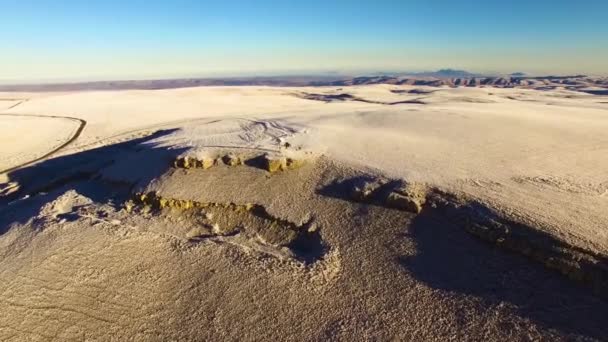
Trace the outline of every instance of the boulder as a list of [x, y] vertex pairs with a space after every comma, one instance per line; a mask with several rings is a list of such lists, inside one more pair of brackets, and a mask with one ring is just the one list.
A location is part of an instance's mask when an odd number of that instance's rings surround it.
[[287, 162], [285, 158], [283, 157], [273, 156], [266, 154], [263, 159], [264, 163], [264, 168], [268, 171], [272, 173], [279, 171], [285, 170], [287, 166]]

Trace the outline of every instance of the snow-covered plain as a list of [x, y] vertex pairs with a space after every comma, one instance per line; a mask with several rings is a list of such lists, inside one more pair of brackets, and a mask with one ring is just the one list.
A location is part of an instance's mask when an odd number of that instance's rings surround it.
[[[140, 136], [162, 128], [180, 129], [153, 142], [161, 146], [192, 149], [193, 153], [232, 148], [244, 148], [251, 151], [278, 151], [286, 142], [303, 150], [325, 155], [361, 168], [464, 192], [520, 217], [540, 223], [563, 239], [579, 241], [592, 249], [608, 250], [608, 157], [608, 100], [604, 97], [563, 90], [541, 91], [528, 89], [470, 88], [441, 88], [384, 85], [306, 88], [261, 87], [207, 87], [146, 91], [142, 90], [35, 94], [30, 100], [1, 113], [69, 116], [86, 120], [86, 127], [77, 140], [57, 154], [67, 154]], [[3, 143], [0, 155], [4, 169], [22, 163], [73, 133], [75, 124], [55, 119], [2, 116]], [[302, 98], [311, 94], [323, 97], [323, 101]], [[11, 93], [3, 93], [0, 98], [12, 97]]]

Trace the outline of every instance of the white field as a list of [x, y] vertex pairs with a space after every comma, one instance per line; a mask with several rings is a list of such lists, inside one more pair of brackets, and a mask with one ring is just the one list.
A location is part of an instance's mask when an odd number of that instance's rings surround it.
[[0, 117], [0, 145], [3, 149], [0, 153], [0, 170], [6, 170], [10, 168], [38, 158], [44, 155], [50, 151], [59, 147], [69, 139], [78, 127], [78, 123], [71, 120], [52, 118], [25, 116], [16, 116], [9, 115]]
[[0, 110], [5, 110], [9, 109], [13, 106], [19, 104], [21, 101], [19, 99], [7, 98], [1, 98], [0, 101]]
[[[421, 88], [433, 92], [429, 94], [403, 94], [390, 91], [419, 89], [411, 86], [376, 85], [355, 87], [331, 88], [209, 87], [168, 90], [85, 92], [31, 95], [30, 101], [0, 113], [69, 116], [86, 120], [87, 124], [81, 136], [61, 153], [69, 153], [130, 138], [162, 128], [184, 128], [157, 141], [162, 145], [192, 147], [196, 150], [235, 147], [276, 151], [280, 141], [302, 146], [307, 151], [322, 153], [354, 165], [396, 177], [425, 182], [454, 191], [462, 191], [520, 219], [535, 222], [562, 238], [596, 250], [608, 251], [608, 98], [561, 90], [546, 92], [522, 89], [472, 88]], [[73, 135], [74, 123], [58, 119], [21, 119], [1, 115], [2, 147], [0, 154], [3, 168], [19, 164]], [[390, 102], [418, 99], [427, 103], [389, 105], [350, 101], [329, 103], [299, 98], [293, 95], [301, 92], [334, 94], [347, 93], [366, 100]], [[11, 93], [3, 93], [0, 98], [12, 97]]]

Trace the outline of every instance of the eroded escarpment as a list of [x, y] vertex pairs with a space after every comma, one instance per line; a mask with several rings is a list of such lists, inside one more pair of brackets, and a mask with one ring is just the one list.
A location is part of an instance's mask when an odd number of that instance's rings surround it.
[[332, 186], [339, 188], [345, 198], [357, 202], [397, 209], [420, 215], [432, 216], [448, 222], [448, 226], [456, 227], [485, 242], [490, 243], [501, 249], [522, 255], [542, 264], [547, 268], [558, 272], [572, 280], [589, 286], [596, 295], [608, 298], [608, 257], [573, 245], [550, 234], [540, 227], [533, 227], [501, 214], [484, 204], [466, 196], [447, 192], [424, 184], [399, 180], [393, 180], [380, 177], [361, 176], [336, 183]]
[[[66, 158], [46, 167], [38, 165], [31, 177], [23, 178], [23, 196], [0, 215], [0, 222], [9, 221], [6, 212], [20, 212], [22, 225], [2, 235], [4, 264], [1, 282], [7, 300], [2, 311], [4, 326], [21, 330], [25, 326], [52, 339], [116, 339], [218, 340], [246, 335], [261, 340], [289, 337], [293, 340], [356, 339], [366, 327], [383, 332], [372, 339], [444, 339], [447, 335], [482, 340], [493, 332], [508, 331], [494, 339], [583, 339], [588, 336], [601, 340], [605, 335], [606, 303], [527, 260], [495, 250], [467, 235], [476, 233], [471, 223], [493, 229], [493, 220], [508, 227], [507, 242], [515, 237], [532, 241], [532, 249], [553, 245], [561, 259], [569, 249], [547, 235], [537, 244], [534, 231], [529, 232], [480, 203], [419, 183], [364, 174], [361, 169], [324, 157], [301, 167], [271, 174], [266, 169], [226, 163], [216, 164], [210, 169], [170, 167], [179, 152], [126, 147]], [[28, 335], [5, 330], [0, 339], [28, 340]], [[587, 252], [578, 250], [584, 257], [576, 261], [586, 273]], [[478, 234], [492, 245], [505, 247], [487, 234]], [[462, 317], [468, 319], [463, 330]]]
[[225, 239], [236, 238], [232, 242], [243, 247], [255, 249], [260, 252], [283, 258], [293, 258], [307, 264], [313, 263], [321, 259], [330, 249], [320, 236], [320, 228], [312, 217], [299, 225], [293, 222], [273, 216], [262, 205], [248, 203], [244, 204], [205, 202], [191, 200], [161, 197], [154, 192], [135, 194], [132, 199], [125, 203], [125, 208], [128, 213], [136, 214], [141, 213], [153, 213], [157, 215], [177, 215], [189, 221], [191, 228], [187, 236], [192, 243], [208, 239], [231, 242]]
[[[486, 204], [423, 184], [374, 176], [364, 175], [344, 180], [335, 175], [337, 180], [319, 193], [360, 203], [398, 209], [416, 215], [429, 215], [447, 222], [446, 227], [456, 227], [499, 248], [525, 256], [576, 281], [589, 285], [597, 295], [608, 296], [608, 258], [603, 255], [578, 247], [545, 232], [543, 228], [521, 223], [494, 210]], [[260, 193], [266, 187], [272, 187], [282, 182], [269, 197], [284, 196], [281, 200], [293, 200], [285, 192], [307, 192], [312, 183], [304, 185], [303, 180], [297, 173], [302, 170], [298, 167], [316, 163], [306, 158], [298, 159], [279, 154], [270, 154], [246, 156], [231, 152], [210, 158], [178, 157], [170, 151], [138, 150], [136, 141], [86, 152], [79, 155], [62, 157], [23, 171], [22, 190], [2, 199], [13, 200], [43, 193], [76, 181], [85, 182], [92, 179], [108, 182], [129, 182], [121, 185], [118, 198], [122, 198], [122, 191], [139, 183], [144, 186], [164, 176], [171, 160], [177, 169], [196, 169], [184, 173], [205, 174], [209, 189], [223, 185], [228, 180], [242, 182], [225, 188], [243, 187], [230, 196], [248, 188], [248, 193]], [[132, 202], [126, 202], [135, 215], [145, 210], [164, 215], [174, 211], [192, 225], [188, 235], [192, 242], [207, 240], [229, 240], [237, 244], [249, 244], [261, 251], [310, 263], [323, 258], [328, 248], [313, 220], [302, 223], [281, 219], [269, 213], [268, 204], [247, 204], [246, 199], [228, 197], [217, 201], [206, 201], [209, 190], [199, 188], [201, 199], [187, 199], [182, 194], [162, 196], [148, 192], [137, 194]], [[126, 160], [148, 161], [148, 168], [138, 169], [136, 177], [122, 177], [133, 174], [132, 162], [121, 165]], [[204, 165], [215, 167], [223, 172], [211, 177]], [[246, 171], [247, 180], [238, 180], [232, 176], [241, 171]], [[265, 175], [279, 171], [290, 171], [276, 174], [270, 181]], [[329, 163], [315, 172], [324, 172], [333, 165]], [[305, 210], [314, 213], [314, 208], [299, 208]], [[285, 206], [271, 212], [282, 212]], [[240, 201], [244, 204], [236, 204], [229, 201]], [[263, 203], [253, 199], [250, 203]], [[99, 201], [107, 200], [102, 196]]]
[[442, 215], [455, 225], [482, 240], [493, 244], [502, 249], [520, 254], [542, 264], [546, 267], [562, 274], [570, 279], [590, 286], [595, 294], [608, 298], [608, 257], [573, 245], [549, 234], [539, 227], [533, 227], [500, 214], [477, 201], [464, 199], [435, 189], [427, 198], [429, 205], [429, 211]]
[[272, 173], [296, 169], [301, 167], [311, 160], [312, 157], [305, 158], [304, 156], [293, 157], [289, 157], [276, 153], [267, 153], [259, 155], [240, 155], [232, 153], [228, 153], [223, 155], [209, 156], [210, 155], [200, 156], [188, 155], [184, 156], [180, 156], [175, 159], [172, 164], [174, 168], [189, 169], [208, 169], [215, 166], [225, 165], [232, 167], [244, 165], [260, 168]]

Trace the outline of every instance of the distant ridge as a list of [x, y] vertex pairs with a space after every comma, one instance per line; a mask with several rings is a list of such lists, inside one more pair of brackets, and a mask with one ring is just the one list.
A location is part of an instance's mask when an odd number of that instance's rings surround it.
[[55, 91], [105, 90], [126, 90], [130, 89], [143, 90], [149, 90], [181, 88], [205, 86], [307, 86], [318, 81], [322, 83], [343, 80], [345, 76], [330, 76], [280, 76], [246, 77], [204, 78], [187, 78], [165, 79], [141, 80], [127, 80], [105, 81], [35, 84], [0, 85], [0, 91], [30, 91], [34, 92]]
[[583, 92], [596, 95], [608, 95], [608, 78], [595, 78], [582, 75], [576, 75], [574, 76], [555, 76], [535, 77], [519, 76], [521, 77], [508, 76], [502, 77], [498, 76], [486, 77], [457, 77], [453, 78], [447, 77], [411, 76], [400, 77], [380, 76], [359, 77], [326, 83], [322, 82], [313, 83], [312, 85], [319, 86], [348, 86], [382, 84], [444, 87], [484, 87], [507, 88], [525, 88], [541, 90], [563, 89]]
[[475, 77], [479, 75], [477, 75], [464, 70], [446, 69], [441, 69], [441, 70], [430, 74], [437, 77], [456, 78], [462, 78]]
[[349, 86], [382, 84], [445, 87], [492, 87], [505, 88], [522, 87], [543, 90], [549, 90], [559, 88], [584, 92], [599, 95], [605, 94], [608, 90], [608, 78], [590, 77], [584, 75], [562, 76], [541, 76], [529, 77], [519, 71], [508, 76], [479, 76], [463, 70], [443, 69], [438, 71], [409, 74], [401, 76], [387, 75], [349, 77], [333, 75], [329, 76], [283, 76], [261, 77], [223, 78], [199, 78], [179, 79], [108, 81], [77, 83], [25, 85], [0, 85], [0, 91], [44, 92], [59, 91], [125, 90], [130, 89], [149, 90], [209, 86], [282, 86], [289, 87], [312, 86]]

